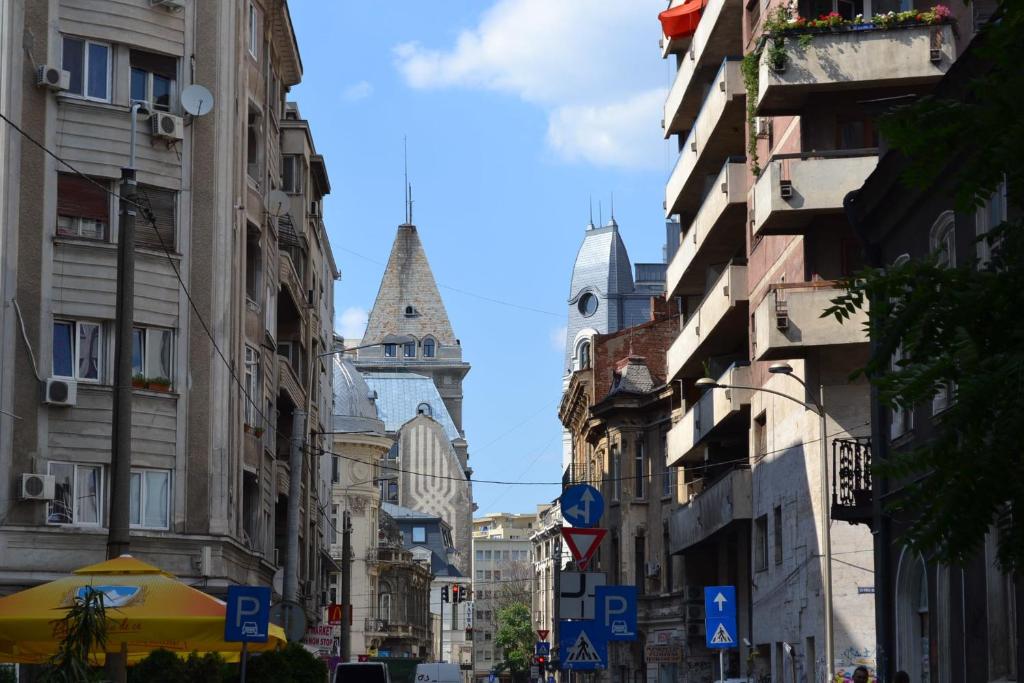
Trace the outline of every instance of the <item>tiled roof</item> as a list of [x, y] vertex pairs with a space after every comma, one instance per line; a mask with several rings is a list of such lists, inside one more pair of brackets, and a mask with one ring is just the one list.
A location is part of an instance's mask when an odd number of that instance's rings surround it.
[[363, 372], [363, 376], [370, 389], [377, 392], [376, 406], [379, 417], [384, 421], [386, 430], [393, 433], [398, 431], [404, 424], [418, 415], [418, 407], [424, 403], [430, 406], [432, 418], [442, 426], [450, 441], [461, 437], [433, 381], [428, 377], [411, 373], [385, 372]]

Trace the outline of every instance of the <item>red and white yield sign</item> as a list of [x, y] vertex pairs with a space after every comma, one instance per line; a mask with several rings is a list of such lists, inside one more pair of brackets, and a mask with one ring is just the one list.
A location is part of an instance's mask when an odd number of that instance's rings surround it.
[[561, 532], [579, 569], [585, 571], [597, 549], [601, 541], [607, 533], [607, 529], [595, 528], [578, 528], [562, 527]]
[[536, 632], [538, 636], [540, 641], [546, 641], [549, 634], [549, 630], [545, 629], [537, 629]]

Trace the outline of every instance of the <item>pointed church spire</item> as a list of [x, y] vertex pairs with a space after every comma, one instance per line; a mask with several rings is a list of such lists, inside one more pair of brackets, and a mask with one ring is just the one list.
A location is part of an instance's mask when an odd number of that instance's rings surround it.
[[457, 341], [416, 228], [409, 223], [399, 226], [362, 342], [364, 345], [384, 342], [386, 338], [411, 336], [418, 340], [431, 335], [441, 346], [455, 346]]

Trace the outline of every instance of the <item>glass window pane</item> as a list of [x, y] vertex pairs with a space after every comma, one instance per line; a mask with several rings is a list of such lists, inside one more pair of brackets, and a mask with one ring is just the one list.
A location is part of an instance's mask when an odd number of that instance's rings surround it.
[[79, 323], [78, 354], [78, 379], [99, 380], [100, 346], [100, 329], [98, 324], [88, 323]]
[[76, 221], [74, 218], [67, 216], [58, 216], [57, 223], [57, 231], [58, 235], [63, 235], [74, 236], [77, 234]]
[[141, 514], [141, 485], [142, 473], [138, 472], [131, 472], [130, 503], [130, 525], [139, 525]]
[[54, 500], [48, 504], [47, 519], [48, 523], [61, 524], [69, 524], [73, 522], [73, 488], [74, 466], [70, 464], [60, 463], [49, 463], [49, 473], [55, 477], [55, 493]]
[[131, 101], [147, 101], [147, 81], [148, 73], [141, 69], [131, 68], [130, 97]]
[[95, 239], [105, 239], [106, 233], [106, 222], [92, 219], [81, 219], [80, 224], [80, 236]]
[[170, 110], [172, 82], [169, 78], [155, 74], [152, 76], [153, 82], [153, 103], [154, 108], [166, 111]]
[[77, 471], [75, 496], [77, 505], [76, 514], [76, 522], [83, 524], [99, 524], [100, 494], [99, 467], [87, 466], [79, 466]]
[[57, 376], [74, 377], [73, 366], [73, 324], [65, 322], [55, 322], [53, 328], [53, 374]]
[[149, 336], [148, 363], [150, 370], [158, 376], [169, 379], [173, 378], [171, 367], [172, 357], [172, 334], [170, 330], [149, 330]]
[[149, 471], [145, 473], [145, 498], [144, 527], [167, 528], [168, 522], [169, 472]]
[[145, 340], [145, 331], [140, 328], [133, 328], [132, 333], [132, 375], [144, 375], [145, 371], [144, 360], [143, 356]]
[[107, 78], [108, 70], [108, 47], [104, 45], [89, 43], [87, 93], [89, 97], [105, 100], [109, 98]]
[[66, 70], [70, 72], [70, 83], [68, 92], [79, 95], [83, 94], [84, 41], [77, 39], [65, 37], [63, 40], [63, 46], [62, 69]]

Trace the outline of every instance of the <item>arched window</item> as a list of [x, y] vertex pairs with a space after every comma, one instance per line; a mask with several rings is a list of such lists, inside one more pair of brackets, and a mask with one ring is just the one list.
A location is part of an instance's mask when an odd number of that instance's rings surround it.
[[391, 596], [390, 592], [382, 592], [379, 597], [379, 618], [385, 622], [390, 621], [391, 609]]
[[943, 267], [955, 266], [955, 215], [953, 211], [945, 211], [940, 215], [931, 228], [929, 248], [932, 253], [937, 255], [939, 265]]
[[431, 358], [435, 356], [435, 341], [431, 338], [425, 338], [422, 343], [423, 353], [423, 357], [427, 358]]
[[930, 679], [930, 658], [929, 597], [926, 565], [920, 555], [904, 549], [897, 572], [896, 601], [897, 668], [907, 671], [913, 683], [928, 683]]
[[589, 341], [584, 341], [579, 348], [578, 360], [579, 362], [579, 369], [588, 369], [591, 365], [591, 345]]
[[417, 415], [424, 415], [428, 417], [432, 417], [432, 409], [430, 404], [424, 402], [419, 404], [417, 408]]
[[418, 313], [414, 306], [410, 305], [407, 305], [404, 310], [405, 317], [417, 317]]

